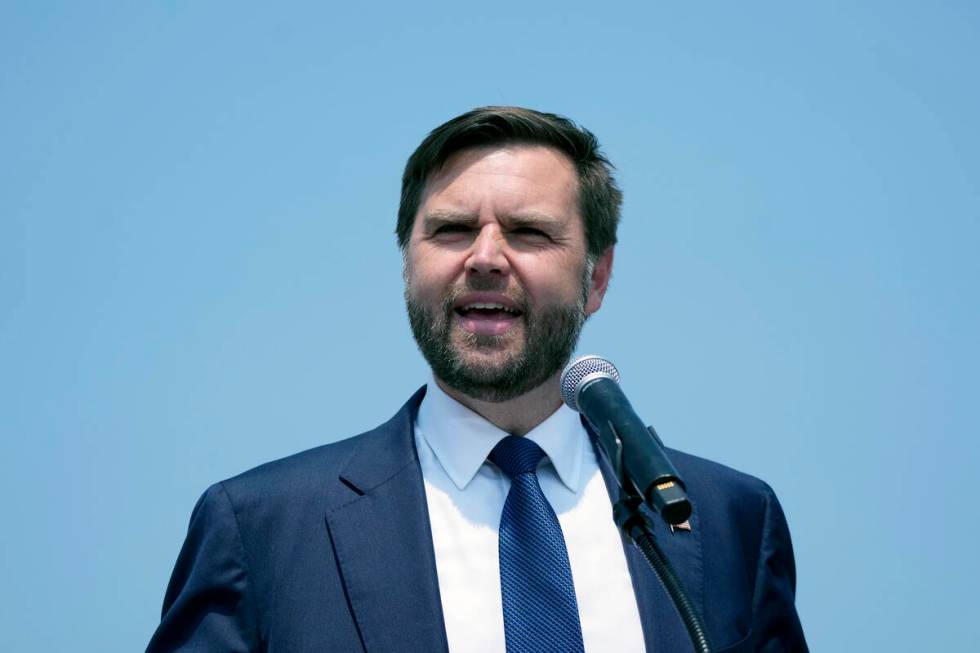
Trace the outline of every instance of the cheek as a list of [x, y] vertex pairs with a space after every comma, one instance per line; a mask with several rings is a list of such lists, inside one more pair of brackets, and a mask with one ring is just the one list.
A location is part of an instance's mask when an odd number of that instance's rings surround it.
[[538, 262], [536, 266], [523, 268], [518, 274], [524, 289], [533, 300], [549, 304], [566, 303], [580, 299], [581, 291], [581, 273], [576, 274], [570, 266], [556, 262], [549, 264], [542, 264]]
[[429, 303], [437, 301], [442, 301], [448, 289], [452, 286], [454, 279], [450, 271], [442, 269], [427, 262], [420, 262], [416, 260], [410, 264], [406, 276], [406, 282], [411, 296], [417, 300]]

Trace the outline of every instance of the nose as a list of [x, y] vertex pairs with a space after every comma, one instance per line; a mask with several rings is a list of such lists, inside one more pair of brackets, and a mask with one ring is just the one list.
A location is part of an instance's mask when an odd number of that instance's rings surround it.
[[500, 229], [499, 225], [493, 224], [488, 224], [481, 227], [474, 240], [465, 264], [467, 272], [475, 274], [493, 274], [506, 275], [510, 273], [509, 262], [505, 253], [506, 240]]

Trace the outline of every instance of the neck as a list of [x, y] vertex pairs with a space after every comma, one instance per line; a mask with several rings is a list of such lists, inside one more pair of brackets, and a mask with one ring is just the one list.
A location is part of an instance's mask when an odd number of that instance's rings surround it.
[[525, 394], [507, 401], [499, 402], [484, 401], [464, 394], [448, 386], [436, 376], [437, 385], [449, 396], [486, 419], [502, 430], [513, 435], [523, 436], [553, 414], [562, 405], [558, 372], [541, 385]]

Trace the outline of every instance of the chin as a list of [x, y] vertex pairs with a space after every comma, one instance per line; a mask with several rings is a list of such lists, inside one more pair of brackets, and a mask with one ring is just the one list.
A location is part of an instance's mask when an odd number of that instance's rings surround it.
[[465, 369], [475, 376], [495, 376], [515, 365], [521, 358], [521, 351], [492, 350], [488, 351], [457, 350], [457, 360], [461, 368]]

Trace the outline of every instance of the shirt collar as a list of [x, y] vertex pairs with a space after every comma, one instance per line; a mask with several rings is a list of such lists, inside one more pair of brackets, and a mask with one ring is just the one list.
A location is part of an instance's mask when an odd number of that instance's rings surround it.
[[[493, 447], [508, 434], [484, 418], [458, 402], [447, 394], [433, 380], [428, 383], [427, 390], [417, 413], [416, 428], [421, 434], [452, 481], [461, 490], [465, 489], [484, 463]], [[576, 412], [562, 404], [553, 414], [525, 435], [543, 449], [563, 484], [576, 494], [581, 490], [583, 457], [589, 444], [588, 436]]]

